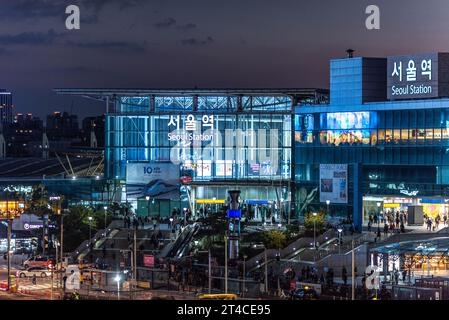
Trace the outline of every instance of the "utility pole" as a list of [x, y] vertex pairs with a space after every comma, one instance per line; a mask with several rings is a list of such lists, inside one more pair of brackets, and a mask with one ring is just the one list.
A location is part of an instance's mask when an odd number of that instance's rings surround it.
[[64, 259], [63, 252], [63, 247], [64, 225], [64, 214], [61, 214], [61, 222], [60, 239], [60, 253], [61, 265], [62, 267], [63, 259]]
[[133, 287], [132, 285], [133, 289], [135, 285], [137, 280], [137, 230], [138, 229], [134, 228], [134, 241], [133, 250], [134, 248], [133, 257], [133, 261], [134, 259], [133, 265], [134, 269], [133, 270]]
[[225, 292], [227, 295], [228, 291], [228, 261], [227, 263], [228, 258], [228, 254], [227, 235], [225, 237]]
[[212, 280], [211, 269], [211, 251], [209, 247], [208, 254], [208, 277], [209, 275], [208, 283], [209, 291], [208, 289], [209, 295], [211, 292], [211, 283], [212, 285], [211, 280]]
[[354, 243], [354, 239], [352, 239], [352, 300], [355, 300], [355, 265], [355, 256]]
[[11, 268], [11, 259], [10, 255], [11, 247], [11, 236], [12, 222], [9, 210], [8, 212], [8, 221], [7, 240], [7, 266], [8, 282], [7, 280], [8, 288], [8, 292], [10, 292], [11, 288], [11, 278], [10, 274]]
[[268, 267], [267, 254], [267, 250], [265, 246], [264, 250], [264, 254], [265, 270], [265, 293], [269, 292], [268, 291]]
[[245, 293], [245, 288], [246, 272], [246, 260], [247, 256], [245, 254], [243, 257], [244, 261], [243, 268], [243, 284], [242, 293], [242, 297], [244, 297]]

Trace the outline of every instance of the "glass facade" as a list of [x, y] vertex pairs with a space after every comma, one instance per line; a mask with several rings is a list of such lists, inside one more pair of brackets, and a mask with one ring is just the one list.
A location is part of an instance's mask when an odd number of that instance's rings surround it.
[[[381, 94], [365, 91], [365, 81], [370, 82], [370, 73], [366, 71], [362, 58], [335, 60], [331, 62], [331, 103], [327, 105], [297, 106], [294, 119], [295, 177], [299, 207], [305, 205], [315, 210], [321, 207], [326, 208], [326, 204], [320, 203], [318, 186], [320, 177], [319, 164], [349, 164], [348, 203], [343, 205], [331, 204], [331, 213], [345, 217], [356, 215], [362, 215], [363, 209], [355, 207], [354, 202], [357, 197], [373, 197], [373, 203], [364, 202], [365, 214], [367, 206], [376, 211], [376, 201], [380, 201], [387, 206], [400, 208], [406, 210], [406, 206], [421, 204], [424, 198], [449, 198], [449, 98], [420, 100], [388, 101]], [[380, 101], [362, 103], [368, 95], [371, 100], [377, 94]], [[386, 87], [381, 87], [377, 92], [386, 91]], [[385, 65], [380, 64], [380, 74]], [[360, 172], [354, 173], [356, 168], [360, 168]], [[305, 210], [299, 213], [304, 214]]]
[[[248, 95], [203, 95], [124, 97], [119, 98], [106, 118], [106, 158], [105, 173], [107, 178], [126, 181], [127, 165], [131, 163], [162, 163], [171, 162], [179, 166], [181, 198], [175, 199], [155, 199], [148, 203], [143, 199], [129, 199], [129, 193], [125, 195], [126, 201], [135, 202], [139, 214], [144, 215], [148, 213], [167, 215], [174, 209], [187, 206], [199, 212], [220, 207], [228, 197], [227, 190], [239, 189], [246, 210], [256, 219], [262, 219], [263, 212], [281, 210], [287, 212], [291, 198], [292, 168], [293, 112], [294, 96], [283, 94]], [[303, 98], [309, 102], [318, 101], [311, 94]]]

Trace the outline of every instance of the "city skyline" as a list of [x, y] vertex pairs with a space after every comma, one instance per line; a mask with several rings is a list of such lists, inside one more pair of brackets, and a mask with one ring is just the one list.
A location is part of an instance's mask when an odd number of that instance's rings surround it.
[[85, 116], [104, 113], [104, 105], [78, 99], [57, 96], [51, 89], [58, 87], [168, 88], [191, 88], [310, 87], [328, 88], [328, 59], [344, 57], [346, 48], [354, 48], [356, 56], [383, 56], [425, 52], [449, 51], [448, 36], [442, 31], [448, 27], [447, 16], [449, 8], [445, 1], [435, 0], [425, 3], [418, 1], [375, 1], [381, 11], [381, 30], [366, 30], [365, 25], [365, 8], [371, 2], [355, 0], [314, 2], [308, 1], [283, 1], [275, 4], [268, 1], [226, 2], [219, 5], [204, 1], [187, 2], [177, 1], [94, 1], [81, 1], [81, 30], [68, 31], [65, 27], [67, 1], [60, 0], [44, 2], [29, 0], [6, 2], [0, 14], [2, 29], [0, 36], [0, 66], [9, 77], [0, 83], [1, 87], [13, 92], [15, 112], [31, 112], [40, 116], [57, 109], [81, 114]]

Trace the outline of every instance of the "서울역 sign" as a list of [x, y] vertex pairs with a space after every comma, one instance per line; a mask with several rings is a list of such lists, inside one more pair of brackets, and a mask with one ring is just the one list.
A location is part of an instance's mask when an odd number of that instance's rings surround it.
[[409, 56], [398, 56], [388, 57], [387, 68], [387, 96], [389, 100], [412, 99], [417, 99], [432, 98], [444, 96], [448, 96], [449, 92], [449, 53], [432, 53]]
[[202, 133], [204, 129], [205, 130], [214, 130], [214, 115], [203, 115], [198, 118], [194, 114], [189, 114], [182, 120], [180, 115], [170, 115], [168, 126], [173, 132], [168, 133], [168, 137], [169, 141], [179, 141], [182, 145], [186, 147], [191, 145], [195, 141], [207, 142], [212, 141], [214, 135], [209, 132], [208, 134]]

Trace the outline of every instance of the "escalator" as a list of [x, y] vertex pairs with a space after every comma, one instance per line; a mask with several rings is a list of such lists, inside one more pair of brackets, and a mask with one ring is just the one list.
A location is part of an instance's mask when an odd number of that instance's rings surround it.
[[159, 256], [161, 258], [167, 258], [178, 259], [182, 257], [186, 252], [190, 244], [194, 237], [197, 233], [199, 231], [200, 227], [199, 223], [195, 223], [191, 225], [187, 225], [175, 241], [167, 245], [161, 252]]

